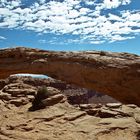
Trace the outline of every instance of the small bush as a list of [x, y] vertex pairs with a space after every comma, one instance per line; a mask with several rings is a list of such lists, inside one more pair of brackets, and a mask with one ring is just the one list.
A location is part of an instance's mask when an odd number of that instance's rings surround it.
[[42, 100], [48, 98], [49, 97], [49, 93], [46, 86], [41, 86], [43, 87], [39, 88], [35, 97], [35, 98], [32, 103], [32, 107], [29, 108], [29, 111], [34, 111], [42, 108], [46, 108], [45, 107], [43, 103]]
[[49, 93], [46, 86], [42, 86], [42, 87], [38, 89], [36, 97], [38, 100], [41, 100], [49, 97]]
[[100, 51], [100, 56], [105, 56], [106, 54], [106, 52], [102, 51]]

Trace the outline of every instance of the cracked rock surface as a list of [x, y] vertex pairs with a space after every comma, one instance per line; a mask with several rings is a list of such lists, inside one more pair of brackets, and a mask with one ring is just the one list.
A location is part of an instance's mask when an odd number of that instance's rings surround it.
[[48, 98], [41, 99], [45, 102], [45, 108], [32, 111], [29, 111], [36, 94], [37, 86], [26, 84], [22, 82], [17, 78], [20, 81], [14, 80], [16, 81], [11, 80], [8, 84], [3, 87], [0, 92], [0, 140], [67, 140], [74, 140], [78, 139], [83, 140], [140, 140], [140, 108], [136, 105], [130, 104], [126, 105], [119, 103], [95, 104], [96, 103], [85, 104], [81, 104], [73, 105], [69, 104], [66, 97], [61, 90], [53, 87], [48, 86], [48, 90], [50, 93]]

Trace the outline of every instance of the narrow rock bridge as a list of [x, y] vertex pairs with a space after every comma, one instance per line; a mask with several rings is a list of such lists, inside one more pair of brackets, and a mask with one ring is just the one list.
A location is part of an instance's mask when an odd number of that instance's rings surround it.
[[124, 53], [115, 53], [99, 51], [93, 51], [71, 52], [61, 52], [47, 51], [35, 49], [19, 47], [17, 48], [13, 48], [0, 50], [0, 79], [5, 78], [12, 74], [23, 73], [38, 74], [42, 74], [47, 75], [53, 78], [58, 79], [77, 85], [81, 87], [89, 88], [108, 95], [124, 103], [131, 103], [136, 104], [140, 107], [140, 56], [132, 54]]

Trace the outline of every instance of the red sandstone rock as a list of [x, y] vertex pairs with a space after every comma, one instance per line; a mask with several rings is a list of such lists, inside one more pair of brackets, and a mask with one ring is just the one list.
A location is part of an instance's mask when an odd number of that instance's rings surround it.
[[5, 78], [12, 74], [21, 73], [44, 74], [57, 79], [63, 80], [67, 82], [75, 84], [86, 88], [93, 89], [97, 91], [108, 95], [124, 103], [132, 103], [140, 106], [140, 56], [132, 54], [124, 53], [119, 53], [103, 52], [97, 51], [75, 52], [57, 52], [40, 50], [28, 48], [12, 48], [10, 49], [6, 49], [0, 50], [0, 78]]

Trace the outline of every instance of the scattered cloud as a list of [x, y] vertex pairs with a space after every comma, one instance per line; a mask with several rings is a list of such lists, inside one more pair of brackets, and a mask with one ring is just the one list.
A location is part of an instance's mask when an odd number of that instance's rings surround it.
[[133, 39], [135, 37], [124, 37], [120, 35], [114, 35], [111, 39], [110, 43], [111, 42], [120, 41], [129, 39]]
[[[104, 0], [101, 2], [97, 2], [97, 0], [74, 0], [52, 1], [46, 2], [46, 0], [39, 0], [31, 5], [29, 6], [23, 6], [24, 4], [19, 0], [1, 0], [0, 7], [0, 28], [13, 28], [27, 30], [31, 30], [42, 34], [49, 33], [53, 33], [57, 35], [62, 35], [66, 34], [75, 35], [79, 37], [72, 40], [71, 38], [66, 41], [72, 43], [84, 42], [94, 44], [98, 44], [102, 43], [106, 41], [108, 42], [112, 42], [135, 38], [136, 35], [140, 34], [140, 10], [121, 10], [115, 13], [110, 12], [108, 13], [102, 14], [102, 11], [109, 9], [113, 9], [117, 8], [122, 5], [127, 5], [131, 3], [131, 0]], [[46, 43], [46, 40], [39, 40], [38, 43]], [[54, 43], [53, 41], [49, 43]]]
[[89, 43], [94, 44], [101, 44], [105, 42], [103, 41], [92, 41]]
[[38, 42], [42, 44], [48, 43], [47, 42], [47, 41], [43, 39], [38, 40]]
[[21, 0], [1, 0], [0, 5], [0, 7], [4, 7], [9, 9], [13, 9], [20, 6], [21, 4]]
[[110, 9], [111, 8], [117, 8], [121, 3], [121, 1], [117, 0], [104, 0], [104, 3], [103, 4], [104, 8]]
[[104, 9], [108, 9], [117, 8], [122, 5], [127, 5], [131, 3], [131, 0], [103, 0], [103, 3], [98, 4], [97, 9], [101, 9], [99, 10]]
[[3, 36], [0, 36], [0, 40], [6, 40], [7, 38]]

